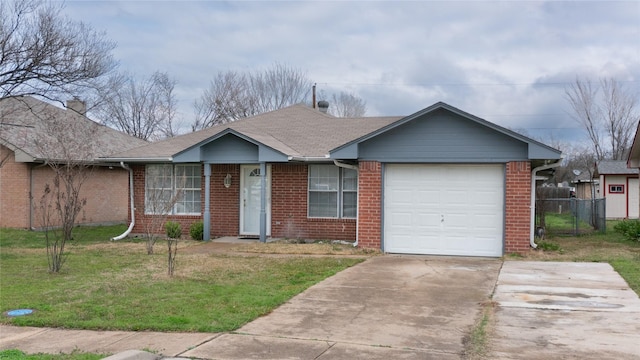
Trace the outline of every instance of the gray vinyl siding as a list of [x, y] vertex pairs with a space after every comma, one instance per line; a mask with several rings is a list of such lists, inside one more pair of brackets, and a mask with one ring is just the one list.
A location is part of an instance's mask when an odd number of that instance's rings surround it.
[[284, 162], [288, 161], [287, 156], [266, 146], [256, 144], [231, 134], [227, 134], [199, 146], [195, 146], [175, 156], [173, 160], [175, 163], [192, 162], [217, 163], [247, 163], [270, 162]]
[[201, 161], [207, 163], [255, 163], [259, 162], [259, 150], [258, 145], [249, 142], [232, 135], [225, 135], [205, 145], [200, 148], [201, 152]]
[[401, 125], [375, 137], [366, 140], [359, 144], [358, 158], [362, 160], [375, 160], [385, 162], [444, 162], [491, 163], [524, 160], [528, 159], [528, 144], [519, 140], [448, 111], [439, 110]]

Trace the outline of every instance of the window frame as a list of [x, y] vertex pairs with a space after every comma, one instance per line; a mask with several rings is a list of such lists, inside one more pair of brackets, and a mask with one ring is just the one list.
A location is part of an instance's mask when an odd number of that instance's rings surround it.
[[[163, 215], [159, 212], [149, 211], [149, 189], [159, 189], [162, 191], [170, 191], [172, 198], [180, 191], [184, 192], [182, 198], [176, 201], [166, 215], [185, 216], [200, 216], [202, 213], [202, 167], [200, 163], [165, 164], [145, 164], [145, 207], [144, 211], [145, 215]], [[169, 178], [169, 187], [164, 186], [151, 188], [149, 183], [151, 178], [149, 169], [153, 167], [160, 167], [169, 168], [170, 175]], [[188, 183], [188, 179], [193, 180], [192, 186], [188, 187], [184, 184], [179, 187], [178, 180], [179, 168], [184, 168], [183, 173], [186, 173], [188, 168], [193, 168], [191, 175], [185, 175], [185, 183]], [[186, 203], [194, 204], [199, 203], [198, 212], [188, 212], [179, 210], [189, 207]], [[199, 193], [196, 201], [196, 196], [193, 196], [191, 200], [186, 200], [184, 195], [186, 192]], [[200, 187], [195, 187], [196, 182], [200, 184]], [[164, 169], [161, 174], [166, 177]]]
[[608, 185], [609, 193], [612, 194], [624, 194], [625, 192], [625, 185], [621, 184], [610, 184]]
[[[330, 164], [312, 164], [308, 166], [307, 183], [307, 218], [314, 219], [357, 219], [358, 185], [358, 174], [357, 170], [348, 169]], [[335, 216], [316, 216], [311, 214], [312, 193], [327, 193], [336, 194]], [[336, 189], [331, 189], [331, 184], [327, 184], [327, 189], [311, 189], [313, 176], [312, 178], [312, 168], [316, 167], [337, 168], [337, 176], [333, 179], [336, 186]], [[352, 205], [355, 206], [355, 212], [354, 216], [349, 216], [345, 215], [345, 194], [355, 194], [355, 203]], [[345, 180], [350, 179], [344, 174], [351, 170], [355, 175], [354, 180], [355, 178], [355, 189], [350, 189], [345, 186]]]

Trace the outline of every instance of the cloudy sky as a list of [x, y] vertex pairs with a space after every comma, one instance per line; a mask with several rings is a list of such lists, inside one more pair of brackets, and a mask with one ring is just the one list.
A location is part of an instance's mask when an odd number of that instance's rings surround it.
[[348, 91], [364, 99], [367, 104], [367, 115], [408, 115], [439, 101], [443, 101], [487, 120], [541, 139], [565, 139], [576, 141], [583, 136], [581, 128], [569, 117], [564, 88], [578, 77], [598, 78], [613, 77], [636, 90], [640, 88], [640, 1], [272, 1], [66, 1], [65, 13], [90, 24], [118, 43], [114, 55], [120, 62], [120, 69], [145, 77], [156, 70], [165, 71], [178, 81], [176, 91], [184, 124], [193, 121], [193, 103], [217, 72], [230, 70], [247, 71], [261, 70], [280, 63], [299, 69], [325, 93]]

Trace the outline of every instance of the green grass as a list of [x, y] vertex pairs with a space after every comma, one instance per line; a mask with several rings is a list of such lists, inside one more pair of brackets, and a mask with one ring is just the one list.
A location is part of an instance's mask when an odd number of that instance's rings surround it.
[[[545, 214], [545, 222], [546, 228], [549, 233], [560, 232], [573, 232], [575, 229], [575, 219], [571, 213], [563, 213], [561, 214], [549, 212]], [[589, 224], [583, 221], [579, 220], [578, 226], [580, 231], [584, 231], [592, 228]]]
[[310, 286], [362, 260], [353, 258], [301, 257], [229, 256], [217, 254], [182, 254], [178, 249], [175, 277], [167, 277], [166, 244], [158, 242], [155, 255], [147, 255], [143, 242], [111, 242], [106, 239], [123, 231], [123, 227], [76, 228], [75, 239], [69, 246], [67, 261], [59, 274], [49, 274], [41, 234], [33, 232], [2, 229], [0, 240], [0, 277], [2, 284], [0, 295], [0, 312], [21, 308], [30, 308], [36, 310], [33, 315], [11, 318], [0, 315], [0, 323], [24, 326], [56, 327], [80, 329], [178, 331], [208, 332], [231, 331], [256, 318], [267, 313]]
[[0, 350], [0, 360], [96, 360], [101, 359], [109, 355], [104, 354], [94, 354], [78, 352], [74, 352], [70, 354], [26, 354], [19, 350], [12, 349], [10, 350]]
[[[107, 242], [113, 237], [121, 234], [127, 229], [127, 225], [114, 225], [112, 226], [81, 226], [74, 228], [73, 233], [74, 238], [69, 245], [87, 245]], [[45, 241], [44, 232], [38, 231], [28, 231], [17, 229], [0, 228], [0, 249], [5, 248], [45, 248]]]

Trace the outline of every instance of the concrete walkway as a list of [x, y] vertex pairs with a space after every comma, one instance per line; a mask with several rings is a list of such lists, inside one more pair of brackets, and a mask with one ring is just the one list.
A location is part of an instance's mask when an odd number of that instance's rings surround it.
[[20, 349], [28, 353], [69, 353], [75, 350], [96, 353], [117, 353], [132, 349], [153, 351], [168, 357], [187, 357], [209, 359], [460, 359], [465, 351], [464, 339], [470, 332], [483, 306], [496, 288], [493, 297], [497, 304], [493, 324], [489, 327], [490, 339], [487, 359], [530, 359], [553, 358], [576, 359], [640, 359], [640, 299], [608, 264], [586, 263], [525, 262], [467, 258], [387, 255], [370, 259], [308, 289], [268, 315], [246, 325], [236, 332], [220, 334], [86, 331], [0, 326], [0, 349]]

